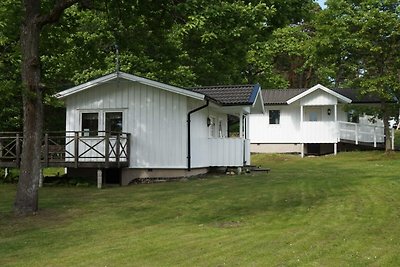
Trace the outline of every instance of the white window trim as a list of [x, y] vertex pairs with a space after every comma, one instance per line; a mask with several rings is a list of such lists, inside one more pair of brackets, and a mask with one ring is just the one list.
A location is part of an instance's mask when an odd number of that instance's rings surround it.
[[82, 114], [85, 113], [97, 113], [98, 115], [98, 132], [105, 131], [105, 127], [106, 113], [118, 112], [122, 112], [122, 132], [126, 132], [127, 130], [127, 114], [126, 109], [81, 109], [83, 110], [79, 110], [79, 124], [78, 131], [82, 131]]

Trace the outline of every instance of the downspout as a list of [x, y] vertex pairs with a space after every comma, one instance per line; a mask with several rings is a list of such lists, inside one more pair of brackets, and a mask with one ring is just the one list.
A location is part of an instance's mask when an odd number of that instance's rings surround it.
[[209, 106], [209, 101], [207, 98], [206, 104], [190, 111], [188, 112], [187, 117], [187, 161], [187, 170], [190, 171], [191, 171], [191, 114], [196, 112]]

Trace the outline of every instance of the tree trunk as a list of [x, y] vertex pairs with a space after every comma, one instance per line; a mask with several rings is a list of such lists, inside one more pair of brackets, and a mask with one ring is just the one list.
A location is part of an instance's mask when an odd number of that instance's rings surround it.
[[386, 105], [384, 104], [386, 103], [381, 103], [381, 105], [383, 113], [382, 119], [383, 119], [384, 126], [385, 144], [385, 152], [388, 152], [392, 150], [391, 130], [390, 128], [389, 121], [389, 117]]
[[21, 30], [21, 48], [22, 56], [21, 69], [23, 86], [22, 88], [24, 117], [23, 138], [20, 173], [14, 208], [15, 215], [24, 215], [35, 214], [38, 209], [38, 191], [41, 163], [41, 152], [43, 116], [42, 92], [40, 86], [40, 68], [39, 47], [41, 26], [38, 20], [40, 13], [40, 0], [26, 0], [24, 3], [24, 18]]

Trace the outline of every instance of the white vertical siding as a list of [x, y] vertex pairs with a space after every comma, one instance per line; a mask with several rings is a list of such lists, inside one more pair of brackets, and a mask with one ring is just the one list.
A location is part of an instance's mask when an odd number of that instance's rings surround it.
[[[306, 142], [307, 138], [301, 133], [300, 124], [300, 106], [294, 105], [284, 105], [280, 106], [270, 106], [266, 108], [266, 112], [264, 115], [252, 114], [249, 116], [250, 126], [250, 137], [251, 143], [258, 143], [285, 144]], [[320, 125], [312, 128], [313, 138], [310, 138], [313, 142], [319, 138], [326, 141], [331, 140], [330, 142], [334, 142], [337, 131], [331, 127], [335, 127], [333, 123], [334, 119], [334, 110], [333, 106], [323, 106], [319, 107], [321, 110], [322, 121]], [[280, 110], [280, 124], [269, 124], [269, 110]], [[347, 121], [347, 116], [341, 105], [338, 108], [338, 120]], [[331, 108], [331, 116], [327, 115], [327, 108]], [[304, 112], [306, 116], [308, 107], [304, 107]], [[304, 127], [313, 126], [306, 123], [305, 121]], [[310, 127], [306, 132], [310, 133]], [[325, 125], [324, 122], [328, 122]]]
[[321, 90], [317, 90], [300, 99], [300, 104], [304, 106], [316, 106], [333, 105], [337, 103], [337, 99], [336, 97]]
[[[121, 80], [117, 82], [109, 82], [72, 95], [66, 98], [67, 114], [67, 121], [66, 130], [71, 131], [81, 131], [80, 117], [82, 112], [99, 112], [99, 131], [104, 130], [104, 111], [123, 110], [123, 132], [131, 133], [130, 168], [187, 168], [187, 112], [205, 104], [204, 101], [196, 100], [171, 92], [134, 82]], [[222, 137], [227, 137], [227, 114], [219, 111], [217, 107], [210, 106], [192, 114], [191, 119], [191, 149], [192, 155], [191, 162], [193, 168], [215, 166], [241, 166], [243, 162], [243, 154], [244, 140], [239, 138], [233, 139], [219, 138], [219, 121], [221, 121], [222, 129]], [[210, 136], [207, 120], [211, 116], [215, 118], [216, 136]]]
[[[280, 106], [267, 106], [265, 114], [251, 114], [249, 117], [250, 133], [250, 137], [251, 143], [297, 143], [300, 139], [299, 135], [300, 127], [300, 107], [292, 105], [285, 105]], [[280, 124], [269, 124], [269, 110], [280, 110]]]
[[186, 144], [187, 140], [186, 133], [186, 127], [187, 97], [137, 83], [130, 83], [129, 91], [129, 103], [130, 107], [128, 112], [130, 116], [126, 131], [132, 134], [131, 140], [132, 144], [131, 149], [131, 162], [130, 167], [147, 168], [182, 168], [186, 167]]
[[[66, 102], [67, 109], [66, 120], [66, 131], [81, 131], [80, 114], [83, 112], [99, 112], [100, 115], [105, 111], [110, 110], [124, 110], [123, 117], [123, 131], [131, 134], [131, 149], [130, 167], [143, 168], [183, 168], [187, 167], [186, 152], [187, 154], [186, 145], [187, 140], [186, 129], [187, 97], [137, 83], [120, 80], [120, 82], [111, 82], [95, 87], [67, 97]], [[103, 117], [99, 115], [99, 130], [104, 130]]]

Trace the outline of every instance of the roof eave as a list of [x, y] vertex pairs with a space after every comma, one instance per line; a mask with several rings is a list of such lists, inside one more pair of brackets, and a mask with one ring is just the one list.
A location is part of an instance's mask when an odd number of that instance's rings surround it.
[[293, 97], [285, 102], [289, 105], [298, 100], [315, 91], [319, 89], [324, 91], [336, 97], [342, 101], [342, 102], [347, 103], [347, 104], [352, 102], [352, 100], [330, 89], [320, 84], [317, 84], [311, 88]]
[[85, 90], [98, 85], [105, 83], [114, 79], [121, 78], [134, 82], [136, 82], [175, 93], [189, 97], [200, 100], [204, 100], [206, 95], [191, 91], [178, 87], [151, 80], [149, 79], [133, 75], [122, 72], [115, 72], [110, 74], [109, 74], [93, 80], [77, 86], [71, 88], [58, 93], [54, 95], [57, 99], [62, 99], [71, 95]]

